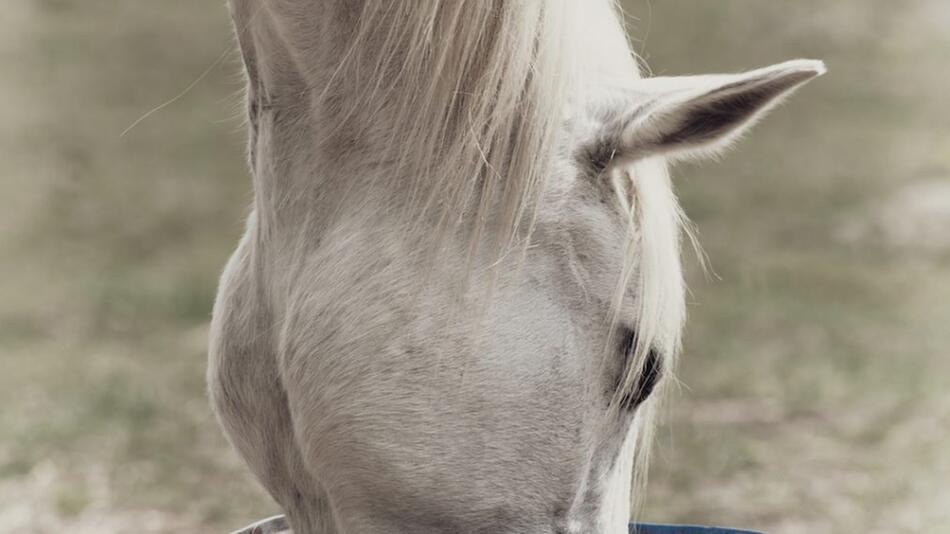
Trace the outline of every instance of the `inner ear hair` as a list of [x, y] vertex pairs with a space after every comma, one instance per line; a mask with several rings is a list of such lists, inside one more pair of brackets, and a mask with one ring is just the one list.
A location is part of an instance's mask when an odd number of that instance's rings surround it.
[[644, 80], [644, 88], [651, 97], [649, 102], [628, 118], [619, 143], [625, 156], [642, 157], [661, 153], [675, 157], [692, 156], [719, 152], [798, 87], [824, 72], [824, 65], [819, 61], [797, 60], [766, 68], [735, 75], [673, 77]]
[[770, 76], [748, 80], [742, 80], [714, 89], [702, 97], [685, 113], [679, 128], [669, 132], [661, 139], [661, 144], [688, 142], [699, 144], [711, 142], [733, 130], [750, 127], [756, 119], [761, 117], [790, 94], [790, 90], [816, 76], [811, 71], [793, 71], [784, 75]]

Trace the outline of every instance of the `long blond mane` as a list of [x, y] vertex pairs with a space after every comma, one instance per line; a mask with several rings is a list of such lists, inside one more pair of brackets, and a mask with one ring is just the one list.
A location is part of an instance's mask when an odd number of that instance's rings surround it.
[[[337, 111], [337, 128], [380, 129], [381, 159], [410, 192], [411, 211], [423, 217], [436, 217], [449, 228], [464, 223], [474, 239], [491, 224], [491, 247], [502, 252], [530, 231], [531, 212], [546, 176], [565, 101], [573, 81], [571, 39], [565, 39], [569, 3], [532, 0], [514, 2], [463, 0], [448, 2], [365, 2], [350, 43], [343, 52], [344, 60], [328, 84], [357, 89], [358, 93], [347, 95], [346, 108]], [[387, 125], [376, 124], [374, 117], [386, 117]]]

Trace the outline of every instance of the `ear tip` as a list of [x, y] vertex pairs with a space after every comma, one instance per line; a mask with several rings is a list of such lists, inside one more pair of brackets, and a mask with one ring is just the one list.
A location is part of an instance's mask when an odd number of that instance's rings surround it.
[[826, 65], [823, 60], [808, 59], [800, 60], [806, 69], [804, 70], [809, 70], [815, 73], [815, 76], [819, 76], [824, 74], [828, 71]]
[[810, 77], [815, 77], [823, 75], [828, 71], [824, 61], [813, 59], [795, 59], [781, 64], [782, 70], [792, 71], [810, 75]]

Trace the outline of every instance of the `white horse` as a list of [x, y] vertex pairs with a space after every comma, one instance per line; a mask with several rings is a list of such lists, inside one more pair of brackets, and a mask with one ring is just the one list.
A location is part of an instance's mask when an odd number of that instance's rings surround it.
[[232, 444], [285, 512], [295, 533], [625, 533], [637, 477], [643, 470], [658, 393], [669, 380], [684, 317], [679, 238], [683, 222], [666, 169], [666, 160], [716, 154], [787, 93], [824, 71], [820, 61], [797, 60], [737, 75], [642, 78], [611, 0], [229, 0], [248, 79], [249, 149], [255, 196], [245, 235], [223, 273], [214, 314], [208, 376], [211, 401]]

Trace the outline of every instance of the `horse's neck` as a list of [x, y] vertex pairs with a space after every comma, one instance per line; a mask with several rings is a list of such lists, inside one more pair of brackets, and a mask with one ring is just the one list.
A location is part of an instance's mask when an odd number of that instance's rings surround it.
[[358, 172], [359, 164], [343, 156], [354, 152], [354, 145], [347, 146], [346, 132], [338, 132], [335, 145], [328, 142], [322, 132], [336, 130], [339, 123], [327, 110], [327, 106], [315, 106], [314, 91], [335, 92], [322, 95], [325, 102], [341, 101], [346, 98], [346, 89], [338, 84], [329, 84], [345, 47], [347, 28], [352, 29], [359, 3], [355, 1], [329, 0], [318, 2], [298, 0], [229, 0], [235, 32], [247, 73], [248, 118], [250, 138], [248, 148], [255, 193], [256, 231], [267, 233], [269, 239], [295, 228], [305, 231], [333, 212], [325, 207], [334, 203], [330, 193], [354, 188], [367, 174]]

